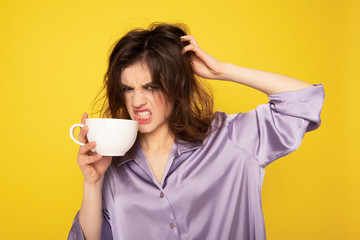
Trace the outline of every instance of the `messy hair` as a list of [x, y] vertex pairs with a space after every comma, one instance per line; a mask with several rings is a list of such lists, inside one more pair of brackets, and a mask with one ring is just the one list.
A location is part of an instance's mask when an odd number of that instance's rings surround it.
[[212, 94], [209, 90], [194, 73], [191, 64], [191, 52], [181, 53], [183, 47], [189, 44], [189, 42], [180, 40], [180, 36], [187, 35], [188, 30], [187, 26], [183, 24], [152, 23], [147, 29], [135, 29], [129, 32], [115, 43], [108, 60], [108, 68], [104, 78], [104, 85], [102, 91], [106, 89], [106, 94], [104, 102], [100, 111], [100, 117], [131, 119], [125, 105], [125, 98], [120, 85], [121, 81], [121, 72], [126, 68], [133, 64], [140, 62], [147, 64], [150, 72], [152, 81], [162, 92], [168, 101], [172, 104], [173, 108], [168, 119], [169, 127], [174, 136], [182, 140], [190, 142], [201, 142], [211, 133], [211, 123], [214, 115], [213, 110], [214, 107]]

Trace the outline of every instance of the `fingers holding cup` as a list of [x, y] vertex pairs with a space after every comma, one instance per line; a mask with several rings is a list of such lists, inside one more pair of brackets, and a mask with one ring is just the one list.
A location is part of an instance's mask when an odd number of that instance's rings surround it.
[[87, 113], [85, 112], [83, 115], [81, 120], [81, 124], [82, 124], [86, 126], [82, 127], [78, 136], [79, 141], [86, 144], [87, 142], [88, 144], [87, 134], [89, 130], [88, 126], [85, 125], [86, 124], [86, 120], [88, 117]]
[[80, 146], [79, 153], [79, 155], [94, 155], [95, 153], [94, 149], [96, 146], [96, 142], [94, 141], [87, 143], [84, 145]]

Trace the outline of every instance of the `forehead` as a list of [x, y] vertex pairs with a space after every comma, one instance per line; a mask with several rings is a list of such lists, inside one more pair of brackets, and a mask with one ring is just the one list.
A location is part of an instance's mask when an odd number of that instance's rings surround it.
[[121, 73], [121, 83], [129, 86], [136, 85], [142, 85], [147, 83], [152, 82], [151, 75], [151, 74], [147, 65], [145, 62], [137, 62], [125, 68]]

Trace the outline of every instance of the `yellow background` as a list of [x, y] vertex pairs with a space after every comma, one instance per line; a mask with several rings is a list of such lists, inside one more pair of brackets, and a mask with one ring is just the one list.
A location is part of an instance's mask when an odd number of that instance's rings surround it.
[[[80, 206], [82, 197], [82, 175], [76, 163], [78, 146], [69, 138], [69, 129], [72, 124], [79, 122], [84, 111], [90, 112], [92, 100], [100, 89], [110, 47], [115, 40], [134, 27], [145, 27], [153, 21], [178, 22], [186, 23], [202, 48], [220, 60], [251, 68], [283, 74], [312, 83], [324, 83], [326, 96], [322, 114], [323, 125], [317, 130], [307, 134], [300, 148], [294, 153], [279, 160], [267, 167], [263, 189], [263, 207], [268, 240], [293, 239], [360, 239], [359, 135], [360, 27], [360, 1], [302, 0], [237, 0], [207, 1], [203, 0], [129, 1], [84, 1], [62, 0], [56, 1], [40, 0], [24, 1], [0, 0], [0, 90], [1, 113], [0, 136], [1, 146], [0, 199], [0, 239], [66, 239], [74, 216]], [[230, 113], [245, 112], [267, 101], [266, 95], [246, 87], [227, 82], [211, 81], [211, 85], [215, 94], [216, 109]]]

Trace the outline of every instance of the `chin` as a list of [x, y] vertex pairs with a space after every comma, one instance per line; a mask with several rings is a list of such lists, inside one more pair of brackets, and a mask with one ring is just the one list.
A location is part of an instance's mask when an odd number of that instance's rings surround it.
[[143, 126], [139, 126], [138, 131], [138, 132], [143, 134], [150, 133], [151, 133], [153, 129], [149, 128], [151, 127]]

